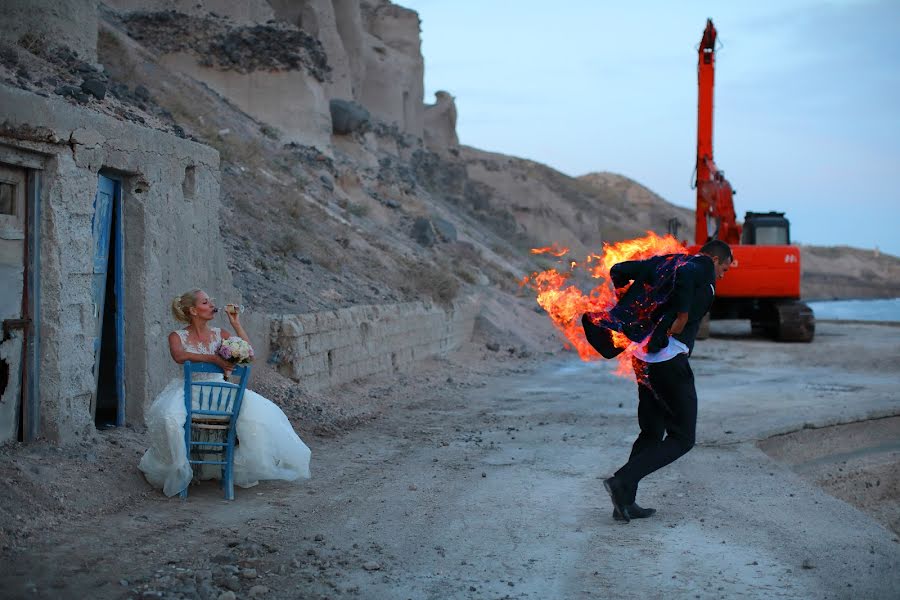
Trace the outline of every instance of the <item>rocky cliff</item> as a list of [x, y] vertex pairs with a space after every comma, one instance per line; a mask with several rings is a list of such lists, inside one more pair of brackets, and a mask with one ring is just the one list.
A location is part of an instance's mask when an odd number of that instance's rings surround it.
[[[664, 233], [671, 222], [680, 223], [679, 238], [692, 238], [693, 212], [673, 205], [623, 175], [599, 172], [574, 179], [539, 163], [459, 145], [455, 129], [457, 114], [452, 95], [440, 91], [432, 105], [423, 103], [423, 69], [417, 13], [384, 0], [205, 0], [109, 0], [96, 6], [96, 20], [84, 25], [97, 28], [96, 53], [59, 46], [55, 40], [73, 39], [72, 46], [91, 48], [92, 36], [53, 32], [7, 35], [0, 57], [0, 73], [6, 82], [41, 94], [57, 94], [96, 110], [196, 139], [217, 148], [222, 157], [223, 237], [235, 281], [249, 304], [269, 310], [298, 312], [429, 297], [447, 303], [469, 289], [523, 295], [516, 283], [525, 273], [548, 264], [527, 249], [555, 242], [570, 247], [575, 256], [598, 250], [603, 243], [640, 235], [648, 229]], [[804, 248], [804, 295], [819, 297], [900, 296], [899, 259], [845, 248]]]

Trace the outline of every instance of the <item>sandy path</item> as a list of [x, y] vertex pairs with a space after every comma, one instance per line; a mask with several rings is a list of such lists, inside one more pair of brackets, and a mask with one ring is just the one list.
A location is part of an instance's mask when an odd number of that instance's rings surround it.
[[72, 524], [36, 536], [26, 551], [7, 556], [0, 584], [8, 598], [90, 597], [95, 598], [218, 597], [231, 588], [239, 598], [735, 598], [895, 598], [900, 585], [900, 540], [869, 515], [830, 495], [757, 448], [756, 441], [773, 433], [899, 413], [897, 327], [825, 324], [813, 346], [782, 345], [745, 338], [739, 330], [722, 329], [726, 335], [700, 344], [692, 361], [702, 402], [698, 445], [688, 456], [644, 481], [639, 500], [660, 510], [654, 518], [625, 525], [614, 522], [600, 480], [624, 461], [636, 431], [634, 385], [611, 375], [607, 364], [583, 364], [569, 356], [505, 368], [489, 376], [457, 373], [452, 360], [446, 366], [454, 381], [431, 384], [417, 400], [397, 404], [387, 416], [343, 436], [314, 444], [314, 479], [299, 485], [269, 483], [237, 493], [237, 501], [226, 504], [212, 485], [196, 487], [187, 503], [159, 497], [104, 519]]

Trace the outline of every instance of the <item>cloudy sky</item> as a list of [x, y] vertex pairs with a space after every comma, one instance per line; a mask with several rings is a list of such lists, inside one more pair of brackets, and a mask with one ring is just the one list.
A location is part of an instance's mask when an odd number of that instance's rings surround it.
[[735, 202], [739, 218], [747, 211], [784, 210], [792, 223], [792, 238], [799, 243], [874, 248], [900, 256], [900, 0], [797, 0], [742, 2], [564, 0], [556, 3], [528, 0], [394, 0], [420, 13], [425, 64], [425, 102], [434, 102], [434, 91], [446, 90], [457, 98], [459, 140], [466, 145], [536, 160], [574, 176], [594, 171], [613, 171], [635, 179], [674, 204], [694, 207], [694, 193], [690, 186], [696, 150], [697, 47], [708, 16], [719, 31], [715, 97], [715, 160], [737, 191]]

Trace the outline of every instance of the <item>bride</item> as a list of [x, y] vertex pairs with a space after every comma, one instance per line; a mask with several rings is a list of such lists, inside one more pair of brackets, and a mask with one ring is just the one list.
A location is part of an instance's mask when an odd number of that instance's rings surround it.
[[[310, 450], [294, 431], [286, 416], [275, 404], [247, 388], [236, 424], [237, 444], [234, 455], [234, 484], [249, 488], [266, 479], [294, 480], [309, 477]], [[186, 413], [184, 402], [184, 378], [180, 377], [171, 381], [154, 400], [149, 409], [147, 419], [150, 446], [138, 465], [150, 484], [163, 490], [166, 496], [177, 495], [191, 483], [193, 473], [185, 451], [184, 432]], [[203, 290], [192, 290], [176, 298], [171, 307], [174, 318], [188, 326], [170, 333], [168, 339], [170, 352], [174, 361], [180, 365], [186, 361], [213, 363], [229, 374], [233, 366], [215, 353], [222, 340], [231, 337], [229, 331], [208, 326], [219, 309]], [[226, 313], [236, 334], [250, 343], [235, 311]], [[216, 465], [202, 465], [200, 479], [219, 478], [222, 469]], [[222, 379], [222, 374], [208, 377]]]

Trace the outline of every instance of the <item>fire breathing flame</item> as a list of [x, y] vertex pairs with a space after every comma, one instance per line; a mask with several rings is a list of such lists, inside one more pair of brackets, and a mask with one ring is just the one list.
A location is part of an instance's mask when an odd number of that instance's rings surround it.
[[[566, 341], [564, 347], [574, 349], [583, 361], [591, 361], [602, 358], [587, 341], [581, 323], [581, 316], [585, 313], [607, 312], [616, 304], [616, 293], [612, 287], [609, 271], [617, 263], [630, 260], [642, 260], [658, 255], [687, 252], [684, 246], [672, 236], [659, 236], [649, 230], [646, 236], [613, 244], [604, 243], [600, 254], [589, 254], [585, 261], [563, 260], [569, 249], [554, 244], [545, 248], [532, 249], [533, 254], [549, 254], [560, 259], [561, 271], [554, 268], [533, 273], [522, 280], [521, 284], [529, 286], [536, 292], [538, 304], [545, 310], [556, 328], [562, 333]], [[631, 362], [634, 344], [623, 334], [614, 331], [613, 340], [616, 346], [625, 349], [617, 358], [616, 374], [627, 377], [633, 377]], [[584, 270], [599, 283], [586, 294], [570, 281], [579, 270]]]

